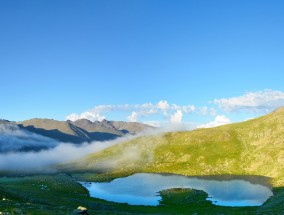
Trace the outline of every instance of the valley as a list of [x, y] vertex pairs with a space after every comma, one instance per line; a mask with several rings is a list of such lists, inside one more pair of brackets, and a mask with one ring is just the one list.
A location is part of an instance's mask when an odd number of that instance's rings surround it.
[[[160, 133], [143, 136], [111, 146], [105, 149], [71, 162], [59, 163], [55, 165], [56, 173], [48, 174], [24, 174], [20, 171], [8, 174], [2, 173], [0, 180], [1, 200], [0, 207], [2, 211], [11, 214], [74, 214], [74, 210], [79, 206], [87, 207], [89, 214], [227, 214], [281, 214], [284, 210], [284, 168], [282, 164], [284, 160], [284, 108], [280, 108], [270, 114], [248, 121], [213, 128], [188, 131]], [[232, 207], [218, 206], [207, 200], [208, 194], [200, 190], [185, 188], [173, 188], [160, 191], [161, 199], [160, 206], [138, 206], [112, 202], [90, 197], [88, 191], [77, 181], [96, 182], [104, 182], [131, 175], [136, 173], [167, 173], [198, 177], [202, 176], [221, 177], [228, 175], [243, 177], [263, 176], [269, 179], [273, 194], [262, 206], [238, 207]]]

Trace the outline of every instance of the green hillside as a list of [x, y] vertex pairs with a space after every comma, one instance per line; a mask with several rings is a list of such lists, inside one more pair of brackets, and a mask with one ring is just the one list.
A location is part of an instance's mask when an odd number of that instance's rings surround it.
[[207, 129], [198, 129], [193, 131], [165, 133], [153, 136], [141, 137], [134, 140], [113, 146], [98, 153], [92, 154], [80, 160], [63, 166], [70, 171], [98, 171], [106, 173], [119, 174], [127, 174], [135, 172], [155, 172], [174, 173], [186, 175], [218, 175], [223, 174], [246, 175], [260, 175], [272, 178], [272, 182], [274, 187], [284, 186], [284, 108], [281, 108], [269, 114], [259, 118], [243, 122]]

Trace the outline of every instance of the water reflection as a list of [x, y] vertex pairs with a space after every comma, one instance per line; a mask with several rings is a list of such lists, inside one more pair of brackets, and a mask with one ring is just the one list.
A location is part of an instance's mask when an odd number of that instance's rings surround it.
[[100, 183], [98, 182], [91, 183], [79, 182], [90, 191], [90, 196], [110, 201], [122, 203], [127, 203], [131, 205], [150, 205], [154, 206], [158, 205], [161, 198], [158, 192], [164, 190], [174, 188], [188, 188], [202, 190], [209, 194], [208, 200], [212, 201], [213, 204], [225, 206], [260, 206], [273, 194], [269, 186], [263, 177], [254, 176], [246, 177], [234, 177], [230, 176], [218, 177], [189, 177], [178, 175], [148, 174], [150, 173], [139, 173], [123, 178], [119, 178], [109, 182]]

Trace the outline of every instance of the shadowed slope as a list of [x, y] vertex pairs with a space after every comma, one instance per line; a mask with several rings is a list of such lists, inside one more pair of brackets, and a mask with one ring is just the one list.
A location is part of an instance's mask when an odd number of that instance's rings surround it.
[[80, 128], [68, 122], [64, 121], [60, 121], [49, 119], [33, 119], [24, 121], [18, 123], [19, 126], [28, 130], [42, 135], [45, 136], [65, 142], [72, 142], [77, 143], [87, 141], [91, 141], [90, 135], [87, 132]]
[[106, 124], [108, 123], [98, 122], [91, 122], [90, 120], [84, 119], [79, 119], [79, 120], [72, 122], [71, 123], [78, 127], [87, 131], [90, 135], [93, 140], [107, 140], [114, 139], [116, 138], [124, 135], [125, 134], [119, 131], [111, 125]]
[[[73, 122], [71, 121], [59, 121], [51, 119], [44, 119], [36, 118], [34, 119], [28, 120], [20, 122], [17, 122], [20, 128], [23, 128], [35, 133], [58, 140], [64, 142], [78, 143], [96, 141], [100, 141], [111, 140], [123, 136], [128, 133], [132, 133], [132, 134], [140, 132], [146, 129], [153, 129], [153, 127], [139, 123], [119, 122], [103, 120], [104, 121], [98, 122], [99, 121], [92, 122], [86, 119], [81, 119]], [[1, 120], [0, 123], [9, 123], [9, 121]]]

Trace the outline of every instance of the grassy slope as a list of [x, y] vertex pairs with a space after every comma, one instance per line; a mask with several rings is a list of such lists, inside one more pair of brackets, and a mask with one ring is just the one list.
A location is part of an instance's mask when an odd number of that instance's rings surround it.
[[161, 172], [174, 173], [186, 175], [213, 175], [220, 174], [251, 175], [259, 175], [271, 177], [274, 188], [275, 187], [284, 185], [284, 144], [284, 108], [279, 109], [262, 117], [244, 122], [208, 129], [201, 129], [188, 132], [175, 132], [159, 135], [140, 138], [114, 146], [96, 154], [92, 154], [85, 158], [69, 165], [69, 170], [99, 170], [105, 172], [121, 173], [136, 172]]

